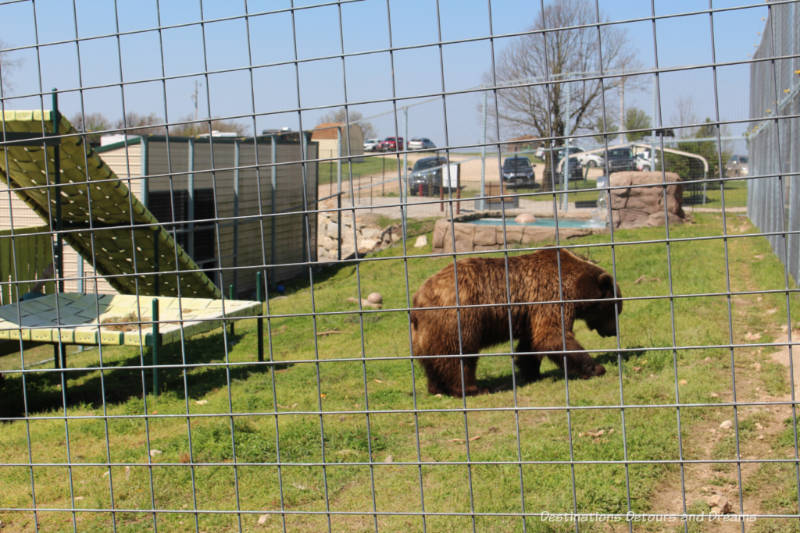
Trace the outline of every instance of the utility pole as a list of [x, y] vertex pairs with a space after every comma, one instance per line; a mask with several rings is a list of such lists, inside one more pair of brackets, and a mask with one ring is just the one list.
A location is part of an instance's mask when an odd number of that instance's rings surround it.
[[566, 141], [564, 147], [564, 153], [562, 169], [563, 173], [563, 189], [564, 193], [562, 199], [562, 205], [565, 213], [568, 209], [569, 203], [568, 192], [569, 188], [570, 166], [570, 138], [571, 132], [570, 125], [571, 103], [571, 96], [570, 85], [568, 82], [564, 84], [566, 95], [566, 106], [565, 121]]
[[[479, 210], [483, 211], [486, 209], [485, 188], [486, 155], [487, 129], [487, 105], [488, 93], [485, 89], [483, 94], [482, 117], [482, 133], [481, 156], [481, 170], [480, 191]], [[503, 178], [501, 174], [501, 184]]]
[[199, 81], [195, 80], [194, 85], [194, 91], [191, 98], [192, 98], [194, 109], [194, 119], [195, 123], [193, 125], [193, 129], [197, 129], [197, 122], [199, 115]]
[[624, 91], [625, 81], [626, 78], [623, 75], [620, 79], [620, 116], [619, 121], [620, 141], [625, 143], [626, 137], [625, 133], [623, 133], [625, 121], [625, 114], [624, 97], [625, 89]]

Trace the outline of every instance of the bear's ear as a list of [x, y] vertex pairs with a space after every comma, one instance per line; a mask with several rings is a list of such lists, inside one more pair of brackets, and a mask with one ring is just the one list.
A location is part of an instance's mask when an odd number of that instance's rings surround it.
[[600, 273], [597, 279], [597, 283], [599, 288], [601, 292], [605, 298], [614, 298], [614, 281], [612, 276], [604, 271]]

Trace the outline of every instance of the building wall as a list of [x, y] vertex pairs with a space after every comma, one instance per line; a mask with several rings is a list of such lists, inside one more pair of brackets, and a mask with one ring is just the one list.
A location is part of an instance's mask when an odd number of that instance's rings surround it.
[[[314, 142], [318, 143], [319, 147], [319, 158], [324, 159], [332, 159], [340, 157], [338, 145], [338, 140], [334, 132], [333, 138], [315, 138]], [[363, 134], [361, 128], [357, 125], [351, 125], [350, 130], [350, 150], [349, 155], [363, 155]], [[348, 154], [346, 132], [342, 129], [342, 145], [341, 156], [346, 157]]]
[[[311, 261], [316, 260], [316, 213], [309, 214], [308, 229], [305, 225], [304, 209], [315, 209], [317, 194], [317, 163], [300, 164], [303, 155], [295, 133], [294, 137], [277, 136], [273, 148], [271, 138], [261, 137], [256, 145], [253, 139], [171, 139], [168, 151], [166, 140], [147, 140], [148, 205], [154, 212], [153, 193], [172, 190], [173, 202], [181, 191], [210, 189], [215, 200], [215, 211], [208, 219], [186, 222], [186, 217], [176, 217], [175, 229], [188, 231], [187, 251], [191, 256], [200, 244], [197, 228], [212, 225], [211, 236], [216, 269], [206, 272], [221, 288], [227, 296], [229, 285], [234, 285], [236, 293], [242, 296], [254, 296], [256, 288], [256, 271], [266, 268], [267, 281], [272, 284], [294, 277], [307, 271], [307, 266], [295, 264], [309, 261], [307, 241], [311, 238]], [[306, 159], [316, 159], [318, 155], [317, 143], [308, 143]], [[302, 184], [304, 166], [306, 175], [307, 191], [304, 205]]]
[[[211, 236], [216, 269], [206, 272], [227, 294], [228, 286], [234, 284], [238, 295], [252, 296], [255, 292], [256, 271], [266, 269], [267, 282], [273, 284], [307, 272], [307, 262], [316, 260], [316, 213], [304, 214], [304, 211], [316, 209], [317, 189], [317, 163], [302, 164], [303, 155], [295, 133], [294, 138], [278, 136], [273, 146], [270, 137], [259, 138], [257, 146], [252, 139], [218, 140], [176, 138], [168, 144], [163, 137], [149, 138], [140, 143], [109, 147], [101, 151], [100, 156], [147, 207], [162, 214], [160, 219], [170, 233], [186, 231], [187, 253], [200, 246], [198, 227], [210, 228], [205, 237]], [[64, 259], [65, 290], [69, 292], [86, 292], [113, 293], [114, 289], [101, 277], [96, 276], [90, 262], [83, 261], [71, 247], [65, 246]], [[4, 184], [0, 184], [0, 229], [10, 229], [12, 213], [15, 227], [41, 226], [44, 221]], [[189, 196], [192, 185], [197, 196], [201, 190], [210, 190], [215, 200], [213, 213], [207, 219], [187, 221], [190, 216], [179, 208], [177, 199]], [[306, 159], [318, 159], [318, 143], [308, 143]], [[163, 216], [165, 206], [151, 205], [156, 197], [167, 202], [167, 217]], [[305, 199], [302, 188], [304, 171], [307, 185]]]

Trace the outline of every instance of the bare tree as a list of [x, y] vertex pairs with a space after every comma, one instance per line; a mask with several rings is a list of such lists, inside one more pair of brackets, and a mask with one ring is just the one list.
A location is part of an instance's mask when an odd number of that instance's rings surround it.
[[125, 115], [125, 120], [120, 119], [113, 125], [117, 129], [122, 130], [123, 133], [136, 135], [159, 134], [164, 134], [166, 130], [163, 124], [164, 122], [162, 118], [156, 114], [152, 113], [145, 115], [134, 112], [130, 112]]
[[[169, 130], [170, 135], [192, 137], [203, 134], [208, 134], [212, 131], [231, 132], [244, 136], [248, 134], [248, 127], [238, 122], [232, 120], [212, 119], [210, 123], [206, 121], [194, 122], [190, 115], [181, 119], [180, 123], [176, 125], [170, 125]], [[125, 121], [120, 120], [115, 123], [114, 127], [124, 131], [128, 134], [141, 135], [166, 135], [167, 129], [162, 118], [154, 113], [145, 115], [130, 111], [126, 116]]]
[[69, 120], [76, 130], [83, 132], [90, 132], [107, 130], [111, 129], [111, 121], [101, 113], [88, 113], [84, 114], [78, 113], [71, 117]]
[[[19, 62], [15, 60], [10, 60], [6, 52], [0, 52], [0, 85], [2, 85], [2, 95], [7, 97], [7, 92], [11, 87], [10, 79], [11, 77], [11, 73], [19, 66]], [[5, 42], [0, 41], [0, 50], [4, 50], [7, 46]]]
[[91, 145], [99, 144], [102, 133], [98, 133], [111, 129], [111, 122], [101, 113], [96, 112], [83, 114], [79, 113], [72, 116], [69, 120], [76, 130], [87, 134], [86, 138]]
[[672, 120], [678, 128], [677, 136], [681, 138], [690, 137], [694, 137], [696, 132], [697, 128], [693, 127], [689, 128], [681, 127], [686, 125], [699, 123], [699, 120], [694, 109], [694, 103], [691, 96], [684, 95], [678, 98], [676, 102]]
[[325, 114], [320, 120], [317, 125], [324, 123], [330, 123], [332, 122], [343, 123], [347, 122], [348, 117], [351, 124], [356, 124], [361, 127], [362, 133], [364, 139], [377, 137], [376, 132], [374, 127], [371, 123], [364, 120], [363, 114], [358, 111], [352, 110], [348, 110], [346, 114], [344, 106], [343, 107]]
[[[170, 135], [193, 137], [199, 135], [210, 133], [209, 128], [209, 124], [205, 121], [194, 123], [192, 116], [187, 116], [180, 120], [187, 123], [175, 126], [170, 126]], [[240, 136], [247, 136], [249, 128], [241, 123], [233, 120], [228, 120], [216, 119], [211, 121], [210, 127], [211, 131], [234, 133]]]
[[[497, 112], [490, 106], [489, 118], [512, 136], [536, 134], [548, 144], [561, 147], [567, 137], [599, 125], [603, 131], [609, 131], [608, 124], [603, 128], [603, 95], [617, 88], [622, 79], [612, 75], [635, 70], [637, 66], [632, 49], [624, 32], [614, 26], [599, 26], [595, 24], [606, 20], [595, 12], [595, 4], [586, 0], [555, 0], [545, 6], [529, 33], [519, 38], [506, 48], [497, 59], [495, 73], [486, 73], [484, 82], [497, 88]], [[548, 152], [543, 186], [548, 190], [551, 186], [552, 152]], [[631, 78], [626, 85], [631, 89]]]

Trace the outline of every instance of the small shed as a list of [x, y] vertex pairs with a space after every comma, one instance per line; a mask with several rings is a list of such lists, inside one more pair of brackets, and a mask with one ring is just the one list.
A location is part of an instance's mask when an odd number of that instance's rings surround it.
[[536, 148], [542, 144], [539, 137], [532, 135], [526, 135], [517, 137], [508, 140], [506, 146], [507, 146], [506, 150], [511, 153], [524, 152], [533, 152]]
[[[255, 293], [257, 269], [268, 267], [268, 281], [272, 284], [301, 275], [308, 269], [302, 264], [316, 259], [317, 162], [303, 162], [318, 159], [318, 144], [309, 141], [310, 134], [293, 132], [255, 137], [212, 137], [196, 138], [152, 135], [123, 137], [121, 141], [96, 148], [98, 155], [226, 295], [231, 284], [238, 296], [249, 296]], [[65, 291], [113, 293], [114, 289], [101, 277], [96, 277], [89, 262], [85, 261], [67, 245], [64, 254]], [[4, 193], [6, 201], [0, 202], [0, 231], [25, 226], [40, 226], [42, 219], [16, 195]]]
[[[319, 144], [319, 158], [324, 159], [333, 159], [344, 156], [348, 156], [363, 155], [363, 133], [361, 127], [356, 124], [350, 124], [349, 129], [346, 123], [338, 122], [331, 122], [329, 123], [322, 123], [315, 127], [312, 133], [311, 140]], [[348, 148], [348, 139], [349, 141], [349, 151]]]

